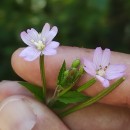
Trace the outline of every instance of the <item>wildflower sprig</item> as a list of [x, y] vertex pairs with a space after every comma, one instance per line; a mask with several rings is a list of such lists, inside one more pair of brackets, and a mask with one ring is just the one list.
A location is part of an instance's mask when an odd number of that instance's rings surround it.
[[[110, 63], [110, 58], [111, 54], [110, 49], [105, 49], [104, 51], [100, 48], [102, 47], [97, 47], [94, 53], [93, 61], [91, 61], [86, 58], [84, 58], [84, 63], [81, 63], [80, 59], [75, 59], [72, 63], [70, 67], [68, 67], [66, 61], [64, 60], [59, 71], [59, 73], [57, 79], [57, 83], [55, 87], [55, 90], [51, 98], [47, 99], [46, 73], [45, 72], [44, 57], [47, 55], [54, 55], [57, 53], [57, 49], [59, 45], [59, 42], [53, 41], [52, 42], [53, 39], [56, 35], [59, 29], [55, 26], [51, 28], [50, 28], [50, 24], [46, 23], [43, 28], [41, 33], [39, 33], [34, 29], [28, 29], [27, 32], [22, 32], [21, 35], [22, 40], [29, 46], [23, 50], [20, 54], [20, 58], [21, 57], [28, 61], [32, 61], [36, 59], [37, 58], [39, 58], [39, 64], [40, 72], [41, 76], [42, 86], [33, 85], [33, 84], [26, 82], [19, 82], [20, 84], [24, 86], [30, 91], [34, 94], [34, 95], [39, 101], [44, 103], [49, 107], [55, 111], [61, 117], [63, 117], [71, 113], [81, 109], [90, 105], [98, 101], [102, 98], [107, 95], [117, 87], [125, 80], [124, 76], [126, 67], [122, 64], [114, 64], [114, 65]], [[105, 88], [100, 92], [96, 95], [92, 97], [83, 93], [82, 92], [90, 87], [97, 82], [98, 79]], [[76, 87], [75, 87], [77, 83], [82, 77], [85, 73], [86, 73], [92, 76], [92, 78], [85, 83], [80, 86]], [[111, 80], [115, 79], [117, 78], [119, 79], [112, 84], [109, 84]]]
[[[55, 107], [55, 102], [58, 107], [58, 104], [59, 103], [60, 106], [61, 104], [62, 103], [67, 104], [81, 102], [87, 99], [89, 97], [81, 93], [73, 88], [77, 82], [82, 76], [84, 73], [83, 67], [84, 66], [80, 65], [80, 61], [81, 60], [77, 59], [73, 61], [71, 67], [67, 69], [66, 66], [66, 62], [64, 61], [60, 70], [57, 81], [57, 85], [56, 89], [54, 93], [55, 94], [50, 101], [49, 104], [51, 107]], [[58, 102], [57, 104], [57, 100]]]
[[24, 43], [28, 45], [29, 46], [25, 48], [20, 54], [20, 56], [24, 58], [24, 59], [28, 61], [32, 61], [39, 57], [40, 57], [39, 63], [41, 76], [42, 83], [43, 99], [44, 103], [46, 103], [46, 79], [45, 72], [44, 59], [44, 55], [55, 55], [57, 53], [56, 49], [59, 45], [59, 42], [53, 41], [52, 41], [53, 39], [56, 35], [58, 31], [58, 28], [55, 26], [51, 28], [50, 29], [50, 25], [47, 23], [46, 23], [43, 28], [41, 33], [39, 33], [34, 29], [32, 28], [27, 30], [27, 32], [23, 31], [21, 34], [21, 37], [24, 42]]

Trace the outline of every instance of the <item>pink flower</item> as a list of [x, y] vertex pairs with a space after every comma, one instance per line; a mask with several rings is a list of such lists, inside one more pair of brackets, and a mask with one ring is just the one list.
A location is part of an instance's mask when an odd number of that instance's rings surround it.
[[89, 74], [92, 76], [96, 77], [103, 85], [104, 87], [108, 87], [110, 85], [109, 80], [112, 80], [116, 78], [122, 77], [124, 74], [124, 70], [125, 72], [126, 67], [125, 65], [117, 64], [111, 65], [110, 62], [110, 56], [111, 54], [110, 49], [104, 49], [106, 50], [102, 51], [101, 47], [97, 47], [95, 50], [93, 60], [93, 62], [90, 61], [86, 59], [84, 59], [84, 70]]
[[24, 43], [28, 45], [29, 46], [25, 48], [20, 54], [20, 56], [24, 58], [24, 59], [28, 61], [32, 61], [36, 59], [38, 57], [43, 54], [44, 55], [55, 55], [57, 53], [56, 49], [59, 45], [59, 42], [53, 41], [52, 41], [53, 39], [56, 35], [58, 31], [58, 28], [55, 26], [50, 29], [50, 25], [47, 23], [46, 23], [43, 28], [41, 33], [39, 33], [34, 29], [32, 28], [27, 30], [27, 34], [25, 31], [21, 32], [21, 37], [24, 42]]

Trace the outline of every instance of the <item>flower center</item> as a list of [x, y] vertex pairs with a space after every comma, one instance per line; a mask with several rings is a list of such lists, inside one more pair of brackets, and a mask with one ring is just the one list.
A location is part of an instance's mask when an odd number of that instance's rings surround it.
[[41, 51], [45, 48], [45, 46], [42, 41], [38, 41], [36, 45], [36, 48]]
[[101, 65], [100, 67], [101, 68], [97, 70], [96, 73], [98, 75], [102, 77], [104, 77], [106, 72], [107, 66], [104, 68], [103, 69]]
[[30, 41], [35, 45], [37, 49], [41, 51], [45, 48], [45, 44], [40, 40], [37, 42], [36, 42], [33, 40]]
[[97, 75], [101, 76], [102, 78], [105, 74], [105, 71], [102, 69], [101, 69], [97, 71]]

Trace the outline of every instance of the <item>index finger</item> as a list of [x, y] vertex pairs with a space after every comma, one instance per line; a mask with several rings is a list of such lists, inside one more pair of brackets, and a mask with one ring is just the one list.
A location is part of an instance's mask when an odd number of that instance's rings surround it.
[[[88, 59], [92, 59], [93, 55], [93, 50], [75, 47], [67, 47], [63, 46], [58, 48], [58, 52], [57, 55], [51, 56], [45, 56], [45, 64], [46, 74], [47, 86], [52, 89], [54, 89], [56, 85], [56, 82], [59, 70], [64, 60], [66, 60], [67, 66], [71, 66], [70, 65], [74, 59], [78, 58], [82, 59], [83, 57], [87, 57]], [[130, 105], [130, 82], [129, 84], [130, 76], [130, 55], [122, 53], [114, 52], [112, 52], [111, 61], [111, 63], [120, 64], [125, 64], [127, 68], [126, 73], [126, 80], [116, 89], [107, 96], [102, 99], [101, 102], [103, 103], [116, 105], [127, 106], [129, 107]], [[21, 49], [19, 49], [13, 54], [12, 59], [12, 65], [15, 72], [21, 77], [27, 81], [36, 84], [41, 85], [40, 71], [39, 66], [39, 61], [37, 58], [35, 61], [29, 62], [24, 60], [23, 58], [19, 57], [19, 53], [23, 50]], [[103, 89], [104, 89], [100, 83], [99, 82], [95, 82], [97, 83], [90, 88], [85, 91], [86, 94], [92, 96], [93, 96], [99, 92]], [[80, 85], [87, 81], [90, 77], [86, 74], [87, 75], [84, 75], [78, 84], [79, 85]]]

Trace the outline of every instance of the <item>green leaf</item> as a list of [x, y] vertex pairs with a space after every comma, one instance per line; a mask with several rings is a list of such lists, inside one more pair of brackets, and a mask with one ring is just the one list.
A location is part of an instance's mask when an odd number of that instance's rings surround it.
[[33, 93], [35, 97], [41, 101], [43, 101], [43, 94], [42, 87], [40, 87], [36, 85], [34, 85], [30, 83], [22, 81], [17, 82], [26, 88], [32, 93]]
[[62, 80], [64, 77], [64, 73], [66, 70], [66, 64], [65, 59], [64, 61], [61, 68], [59, 72], [57, 84], [60, 85]]
[[84, 108], [90, 105], [91, 105], [96, 102], [103, 98], [103, 97], [107, 95], [120, 85], [125, 79], [125, 77], [123, 77], [119, 79], [107, 88], [98, 93], [97, 95], [93, 97], [88, 100], [86, 100], [86, 101], [75, 106], [70, 108], [70, 109], [67, 110], [61, 113], [60, 112], [60, 117], [63, 117], [71, 113]]
[[58, 110], [60, 110], [66, 108], [68, 105], [62, 102], [58, 101], [56, 101], [51, 107], [51, 109]]
[[78, 59], [77, 59], [73, 61], [71, 67], [72, 68], [78, 68], [80, 64], [80, 60]]
[[83, 94], [79, 92], [75, 91], [68, 91], [68, 92], [61, 96], [56, 100], [60, 100], [58, 101], [62, 102], [66, 104], [73, 103], [81, 102], [86, 100], [90, 98], [91, 97], [86, 96]]

